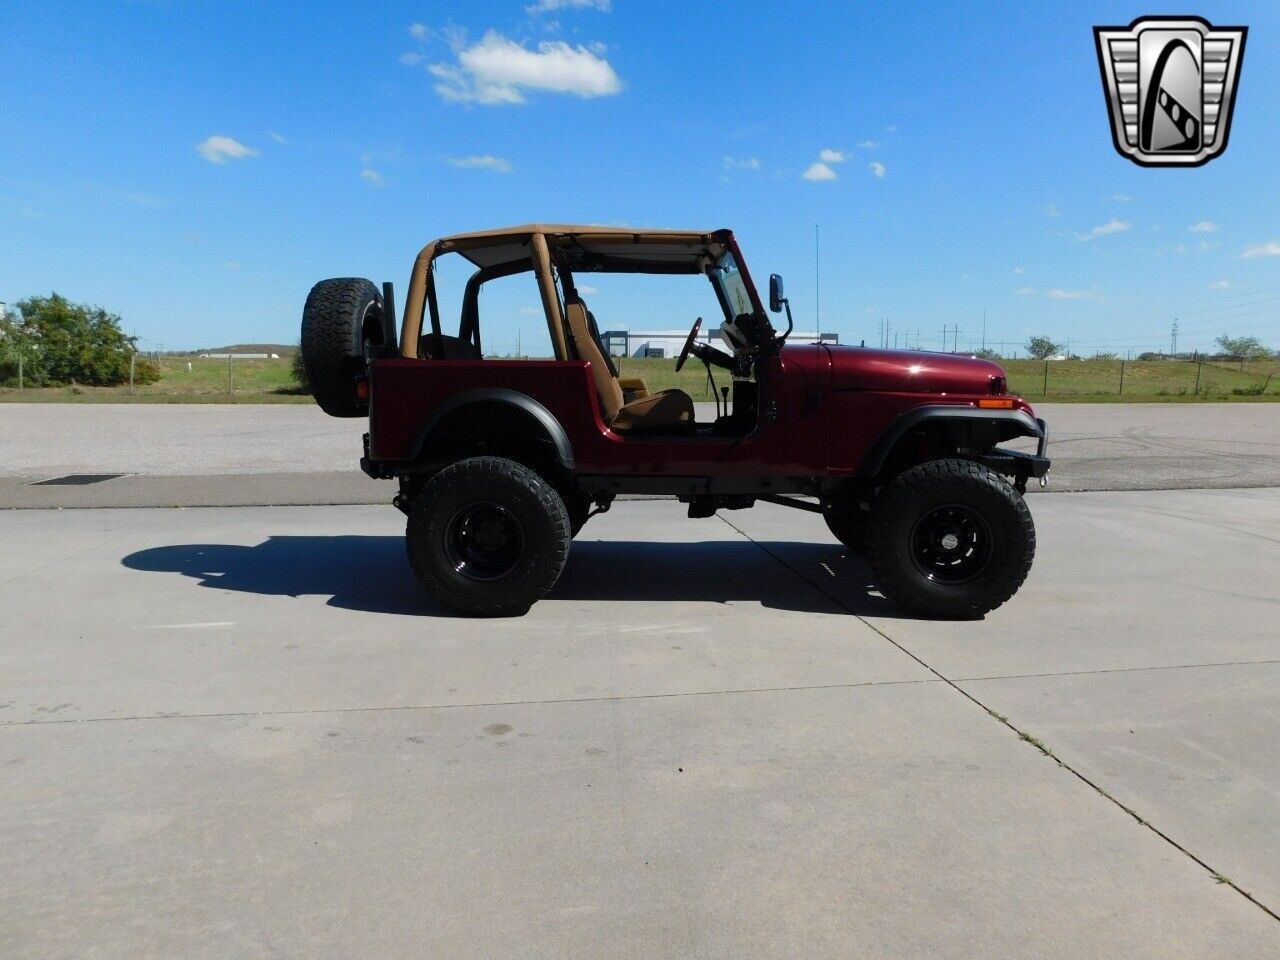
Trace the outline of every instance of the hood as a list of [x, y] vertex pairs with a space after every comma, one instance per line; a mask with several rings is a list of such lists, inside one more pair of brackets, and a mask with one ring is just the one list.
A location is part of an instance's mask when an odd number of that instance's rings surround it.
[[881, 350], [843, 345], [824, 345], [831, 357], [832, 389], [907, 392], [986, 394], [992, 392], [992, 378], [1006, 378], [1005, 370], [996, 363], [970, 356], [914, 351]]

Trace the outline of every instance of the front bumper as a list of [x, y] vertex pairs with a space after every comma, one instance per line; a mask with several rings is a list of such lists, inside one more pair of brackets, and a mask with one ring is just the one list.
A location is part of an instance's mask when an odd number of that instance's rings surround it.
[[1013, 478], [1018, 489], [1023, 490], [1029, 478], [1040, 479], [1042, 487], [1046, 483], [1045, 479], [1051, 467], [1051, 462], [1047, 455], [1048, 435], [1047, 426], [1043, 418], [1035, 418], [1040, 431], [1035, 454], [997, 448], [979, 458], [990, 469]]

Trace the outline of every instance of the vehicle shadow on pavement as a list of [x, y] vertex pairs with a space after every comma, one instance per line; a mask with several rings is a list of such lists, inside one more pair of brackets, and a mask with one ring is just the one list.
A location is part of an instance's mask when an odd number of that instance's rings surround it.
[[[579, 540], [573, 544], [565, 571], [547, 599], [565, 601], [758, 602], [768, 608], [801, 612], [838, 613], [844, 611], [862, 615], [903, 616], [892, 604], [872, 592], [869, 572], [862, 560], [831, 544], [706, 541], [690, 543]], [[409, 567], [402, 536], [273, 536], [256, 545], [184, 544], [156, 547], [129, 554], [120, 562], [130, 570], [182, 574], [209, 588], [271, 596], [327, 596], [329, 606], [373, 613], [428, 616], [452, 616], [419, 586]]]
[[757, 601], [767, 608], [803, 612], [846, 613], [864, 616], [907, 618], [912, 617], [877, 593], [866, 562], [840, 545], [800, 542], [709, 541], [686, 543], [587, 540], [574, 542], [564, 573], [550, 595], [550, 599], [573, 600], [751, 602]]
[[130, 554], [121, 561], [125, 567], [140, 571], [181, 574], [214, 589], [274, 596], [329, 596], [329, 606], [375, 613], [444, 616], [448, 614], [419, 586], [407, 563], [403, 536], [273, 536], [256, 545], [210, 544], [186, 544], [155, 547]]

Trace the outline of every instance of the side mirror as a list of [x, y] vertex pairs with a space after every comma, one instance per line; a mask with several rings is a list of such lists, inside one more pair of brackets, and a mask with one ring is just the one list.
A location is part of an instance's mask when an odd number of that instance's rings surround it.
[[783, 284], [783, 280], [781, 276], [777, 274], [771, 274], [769, 284], [769, 306], [771, 311], [775, 313], [781, 312], [785, 301]]

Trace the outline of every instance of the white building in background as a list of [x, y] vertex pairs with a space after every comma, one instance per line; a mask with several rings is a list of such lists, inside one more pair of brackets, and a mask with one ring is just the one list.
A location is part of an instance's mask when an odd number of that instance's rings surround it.
[[[600, 337], [609, 356], [644, 358], [677, 358], [688, 336], [688, 329], [680, 330], [643, 331], [615, 330], [605, 331]], [[820, 335], [815, 331], [796, 331], [791, 333], [787, 340], [789, 344], [811, 344], [820, 341], [826, 343], [839, 343], [838, 334], [834, 332], [824, 332]], [[708, 329], [705, 325], [698, 338], [698, 342], [711, 344], [729, 352], [718, 327]]]

